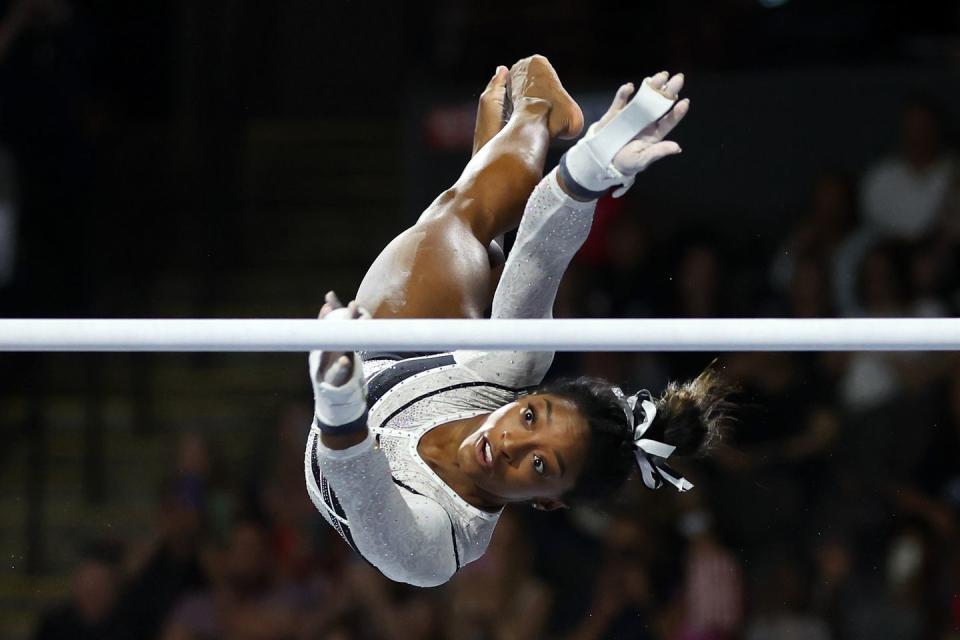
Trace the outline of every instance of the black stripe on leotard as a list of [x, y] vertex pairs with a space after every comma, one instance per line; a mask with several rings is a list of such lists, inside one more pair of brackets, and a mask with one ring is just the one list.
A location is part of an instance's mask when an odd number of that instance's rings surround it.
[[394, 418], [402, 412], [418, 402], [448, 391], [465, 388], [478, 387], [491, 387], [500, 390], [508, 391], [512, 393], [519, 394], [532, 389], [536, 387], [527, 387], [515, 388], [504, 385], [482, 381], [472, 381], [447, 386], [425, 393], [410, 400], [394, 411], [379, 424], [386, 425]]
[[[459, 571], [461, 567], [461, 563], [455, 529], [453, 521], [450, 515], [444, 510], [450, 522], [451, 530], [451, 536], [455, 558], [456, 571]], [[421, 493], [394, 477], [393, 478], [393, 482], [402, 488], [416, 495], [422, 495]]]
[[442, 352], [399, 352], [377, 351], [360, 351], [359, 354], [363, 362], [378, 360], [384, 360], [401, 361], [406, 359], [430, 356], [444, 353]]
[[386, 393], [409, 377], [432, 369], [453, 364], [455, 360], [452, 354], [447, 353], [419, 358], [401, 360], [381, 371], [372, 377], [368, 383], [368, 389], [367, 404], [371, 407], [383, 397]]
[[461, 567], [461, 563], [453, 520], [449, 513], [447, 513], [448, 518], [450, 521], [451, 531], [451, 535], [455, 557], [455, 561], [456, 571], [459, 571]]
[[[312, 449], [311, 462], [311, 468], [314, 479], [320, 490], [321, 498], [326, 505], [333, 510], [336, 515], [346, 520], [346, 515], [332, 488], [330, 488], [326, 480], [322, 475], [320, 470], [317, 451], [317, 437], [315, 437]], [[353, 550], [363, 557], [363, 555], [356, 546], [348, 523], [332, 518], [332, 524], [334, 528]]]

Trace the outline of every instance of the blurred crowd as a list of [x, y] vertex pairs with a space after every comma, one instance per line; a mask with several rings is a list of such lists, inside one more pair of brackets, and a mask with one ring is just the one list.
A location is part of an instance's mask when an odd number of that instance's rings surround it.
[[[271, 454], [243, 477], [224, 477], [210, 443], [197, 433], [182, 433], [175, 462], [157, 494], [155, 535], [147, 541], [95, 540], [74, 572], [71, 598], [39, 619], [35, 638], [149, 638], [510, 639], [514, 638], [707, 640], [800, 638], [812, 640], [960, 639], [960, 360], [951, 353], [755, 353], [721, 355], [723, 373], [740, 385], [738, 423], [721, 450], [683, 469], [698, 487], [688, 494], [649, 491], [634, 481], [606, 505], [544, 514], [513, 507], [502, 516], [488, 553], [441, 588], [422, 590], [390, 582], [352, 553], [314, 511], [306, 495], [300, 463], [310, 409], [294, 404], [277, 420]], [[809, 203], [777, 247], [743, 256], [709, 228], [670, 239], [651, 236], [638, 202], [603, 201], [594, 232], [565, 281], [557, 315], [699, 317], [956, 316], [960, 302], [957, 256], [960, 242], [960, 179], [941, 112], [918, 96], [904, 108], [899, 151], [854, 175], [826, 170], [811, 187]], [[715, 354], [591, 354], [559, 355], [552, 375], [595, 374], [658, 392], [668, 379], [694, 376]]]

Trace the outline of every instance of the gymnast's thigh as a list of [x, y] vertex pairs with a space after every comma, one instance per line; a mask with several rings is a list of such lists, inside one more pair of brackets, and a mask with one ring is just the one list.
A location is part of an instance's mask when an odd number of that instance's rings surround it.
[[418, 223], [395, 238], [381, 253], [370, 267], [359, 288], [356, 299], [376, 318], [481, 318], [490, 304], [492, 271], [489, 253], [462, 219], [455, 215], [439, 214], [422, 217]]

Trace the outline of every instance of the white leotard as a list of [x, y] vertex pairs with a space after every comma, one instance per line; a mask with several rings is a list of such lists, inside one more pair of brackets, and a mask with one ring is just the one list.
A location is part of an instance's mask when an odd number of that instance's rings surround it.
[[[400, 360], [379, 354], [364, 354], [364, 371], [368, 386], [368, 436], [364, 442], [340, 451], [323, 446], [316, 423], [311, 430], [305, 454], [305, 470], [308, 492], [317, 509], [356, 551], [390, 579], [420, 586], [442, 585], [462, 566], [483, 555], [500, 514], [483, 511], [467, 503], [436, 475], [416, 451], [418, 442], [426, 432], [441, 424], [490, 412], [514, 400], [523, 391], [540, 384], [552, 361], [553, 353], [461, 351]], [[561, 277], [590, 230], [595, 204], [572, 201], [558, 186], [554, 170], [543, 179], [529, 198], [518, 233], [494, 297], [492, 316], [500, 318], [550, 318]]]

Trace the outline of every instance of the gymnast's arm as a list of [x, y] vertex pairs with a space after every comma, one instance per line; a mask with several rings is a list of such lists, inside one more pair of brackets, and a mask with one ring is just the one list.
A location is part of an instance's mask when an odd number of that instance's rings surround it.
[[[647, 79], [635, 95], [632, 83], [621, 86], [607, 112], [565, 156], [564, 160], [539, 183], [528, 200], [514, 246], [506, 263], [493, 300], [492, 318], [550, 318], [561, 278], [590, 231], [597, 199], [611, 187], [620, 185], [619, 195], [632, 185], [635, 175], [660, 158], [680, 152], [678, 144], [663, 139], [684, 117], [689, 107], [689, 101], [676, 102], [676, 96], [683, 84], [682, 73], [672, 77], [663, 72]], [[553, 352], [493, 352], [459, 351], [455, 353], [456, 361], [483, 379], [515, 387], [533, 386], [541, 382], [553, 359]]]
[[355, 546], [362, 556], [390, 579], [423, 587], [438, 586], [448, 581], [459, 568], [452, 521], [444, 509], [432, 499], [414, 493], [395, 484], [385, 453], [375, 445], [375, 438], [369, 433], [361, 443], [345, 449], [333, 449], [318, 441], [316, 448], [316, 457], [323, 477], [335, 494], [346, 520]]
[[[572, 259], [587, 237], [592, 224], [596, 200], [578, 201], [564, 191], [554, 169], [537, 185], [527, 202], [516, 240], [505, 266], [493, 299], [492, 318], [550, 318], [561, 279]], [[462, 350], [454, 353], [456, 361], [482, 379], [514, 387], [525, 387], [539, 384], [552, 363], [554, 352], [529, 352], [509, 351], [487, 352]]]
[[[459, 569], [452, 522], [448, 514], [437, 502], [394, 484], [388, 461], [367, 426], [366, 383], [360, 358], [355, 354], [313, 351], [308, 360], [315, 398], [314, 430], [321, 432], [309, 455], [309, 463], [316, 465], [328, 488], [321, 489], [316, 472], [308, 486], [317, 503], [325, 505], [341, 529], [347, 530], [357, 550], [389, 579], [419, 586], [434, 586], [445, 583]], [[329, 294], [320, 317], [329, 320], [359, 320], [364, 313], [353, 301], [344, 309], [333, 294]]]

